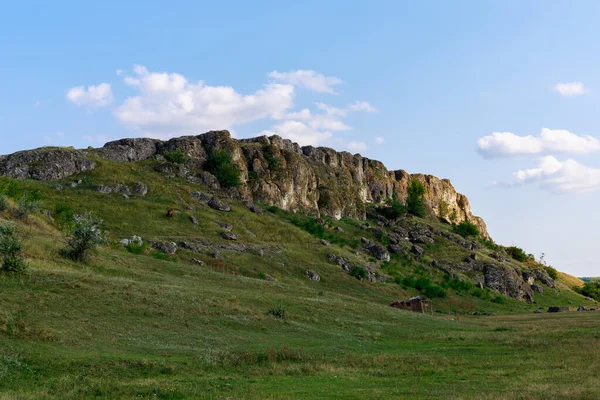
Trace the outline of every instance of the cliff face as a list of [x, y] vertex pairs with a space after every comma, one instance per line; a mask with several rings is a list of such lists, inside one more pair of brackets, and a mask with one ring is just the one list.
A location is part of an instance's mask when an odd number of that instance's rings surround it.
[[435, 215], [447, 219], [453, 218], [456, 224], [466, 219], [476, 224], [484, 235], [488, 236], [484, 220], [472, 215], [468, 199], [456, 191], [449, 180], [421, 174], [412, 175], [402, 170], [388, 171], [381, 162], [345, 152], [338, 152], [329, 148], [303, 147], [277, 136], [238, 140], [232, 139], [228, 131], [213, 131], [201, 135], [176, 138], [166, 141], [142, 138], [136, 139], [124, 139], [108, 143], [101, 149], [76, 150], [56, 148], [43, 148], [0, 157], [0, 174], [19, 179], [57, 180], [95, 168], [96, 164], [90, 158], [96, 156], [119, 162], [132, 162], [145, 160], [176, 149], [182, 150], [191, 160], [181, 175], [196, 175], [202, 168], [212, 150], [218, 148], [227, 149], [241, 172], [242, 185], [231, 192], [233, 196], [271, 204], [287, 210], [326, 215], [336, 218], [344, 216], [365, 219], [365, 203], [379, 203], [394, 195], [401, 199], [406, 196], [408, 184], [413, 177], [418, 178], [426, 187], [425, 201]]

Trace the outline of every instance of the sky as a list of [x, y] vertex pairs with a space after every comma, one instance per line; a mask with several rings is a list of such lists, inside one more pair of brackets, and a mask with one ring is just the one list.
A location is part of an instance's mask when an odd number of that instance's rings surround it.
[[595, 253], [600, 215], [597, 208], [600, 185], [600, 121], [596, 116], [600, 102], [599, 1], [472, 0], [436, 1], [210, 1], [110, 1], [7, 1], [0, 3], [0, 155], [48, 145], [99, 146], [114, 138], [146, 136], [164, 138], [197, 134], [216, 129], [229, 129], [236, 138], [275, 133], [304, 145], [327, 146], [383, 161], [388, 168], [430, 174], [450, 179], [458, 191], [467, 195], [474, 213], [483, 217], [494, 240], [503, 245], [517, 245], [563, 271], [579, 276], [600, 276], [600, 260]]

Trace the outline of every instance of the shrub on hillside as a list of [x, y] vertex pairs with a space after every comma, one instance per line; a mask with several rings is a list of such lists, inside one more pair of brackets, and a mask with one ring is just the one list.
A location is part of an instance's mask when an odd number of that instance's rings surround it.
[[1, 258], [0, 271], [7, 272], [22, 272], [25, 268], [25, 264], [21, 256], [23, 246], [17, 234], [14, 223], [7, 221], [0, 221], [0, 254]]
[[41, 207], [41, 201], [34, 196], [22, 195], [17, 202], [17, 207], [15, 211], [16, 218], [25, 219], [31, 214], [39, 211]]
[[66, 228], [70, 228], [75, 220], [75, 214], [73, 210], [70, 206], [60, 203], [55, 206], [55, 218], [62, 227]]
[[105, 237], [99, 227], [102, 221], [94, 217], [89, 213], [81, 217], [76, 218], [72, 225], [67, 241], [67, 249], [63, 252], [70, 258], [76, 261], [82, 261], [86, 259], [90, 250], [105, 242]]
[[460, 235], [465, 238], [471, 236], [471, 237], [475, 237], [479, 236], [480, 232], [477, 226], [469, 221], [465, 220], [453, 227], [454, 232], [458, 233]]
[[424, 196], [426, 191], [425, 187], [421, 181], [417, 178], [413, 178], [409, 184], [407, 190], [408, 194], [405, 201], [408, 213], [420, 217], [424, 217], [426, 210]]
[[586, 282], [585, 282], [584, 286], [576, 290], [581, 294], [588, 297], [592, 298], [600, 302], [600, 278], [593, 278]]
[[518, 261], [523, 262], [527, 261], [528, 256], [527, 255], [524, 250], [520, 248], [515, 246], [511, 246], [506, 248], [507, 253], [514, 259]]
[[9, 206], [6, 196], [2, 194], [0, 194], [0, 212], [8, 210]]
[[177, 150], [163, 152], [163, 155], [167, 161], [176, 164], [185, 164], [189, 162], [190, 160], [188, 156], [180, 149], [175, 149]]
[[285, 308], [282, 306], [284, 305], [278, 305], [271, 308], [267, 311], [267, 314], [274, 316], [274, 317], [282, 319], [285, 318]]
[[544, 268], [548, 274], [553, 280], [557, 280], [558, 278], [558, 271], [554, 268], [550, 266], [545, 266]]
[[211, 153], [206, 162], [205, 167], [206, 170], [214, 175], [218, 180], [221, 186], [226, 187], [236, 187], [240, 185], [240, 172], [237, 166], [233, 162], [230, 154], [226, 150], [220, 149], [214, 149]]
[[367, 277], [367, 273], [366, 269], [360, 266], [355, 266], [351, 269], [350, 274], [350, 275], [360, 280], [365, 280]]
[[396, 219], [405, 215], [407, 211], [407, 207], [403, 204], [397, 199], [397, 198], [393, 197], [386, 200], [386, 206], [380, 209], [380, 213], [384, 216], [389, 219]]

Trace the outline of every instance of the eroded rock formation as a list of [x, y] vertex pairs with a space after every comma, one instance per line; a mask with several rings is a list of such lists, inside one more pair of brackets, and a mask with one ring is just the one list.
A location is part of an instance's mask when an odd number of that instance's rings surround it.
[[308, 146], [304, 147], [277, 136], [237, 140], [230, 137], [229, 131], [212, 131], [201, 135], [176, 138], [166, 141], [144, 138], [126, 139], [110, 142], [100, 149], [77, 150], [60, 148], [43, 148], [0, 157], [0, 174], [19, 179], [57, 180], [95, 168], [94, 156], [119, 162], [137, 162], [161, 155], [168, 151], [181, 150], [190, 158], [190, 163], [173, 175], [197, 177], [213, 148], [227, 149], [241, 172], [242, 185], [230, 193], [239, 198], [267, 203], [287, 210], [318, 215], [323, 214], [336, 218], [346, 216], [361, 219], [365, 218], [367, 203], [379, 203], [394, 195], [401, 199], [406, 196], [408, 183], [414, 176], [422, 181], [426, 188], [425, 201], [436, 216], [448, 219], [452, 217], [457, 224], [466, 219], [476, 224], [484, 235], [488, 235], [484, 220], [471, 214], [468, 198], [456, 191], [449, 180], [421, 174], [412, 175], [402, 170], [388, 171], [381, 162], [345, 152], [338, 152], [330, 148]]

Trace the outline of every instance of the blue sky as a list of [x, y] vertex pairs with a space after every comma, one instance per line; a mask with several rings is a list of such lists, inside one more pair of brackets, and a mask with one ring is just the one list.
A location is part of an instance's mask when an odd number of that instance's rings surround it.
[[325, 145], [384, 161], [388, 168], [427, 173], [450, 179], [458, 190], [469, 197], [474, 212], [485, 219], [492, 235], [500, 244], [521, 246], [538, 257], [544, 251], [548, 261], [560, 269], [578, 275], [600, 275], [600, 264], [595, 253], [600, 215], [596, 208], [600, 186], [600, 123], [595, 116], [599, 104], [600, 30], [597, 23], [600, 7], [598, 1], [370, 1], [153, 2], [9, 1], [0, 5], [0, 154], [46, 145], [101, 146], [106, 139], [146, 135], [164, 137], [201, 133], [209, 129], [231, 129], [239, 138], [274, 132], [306, 144]]

